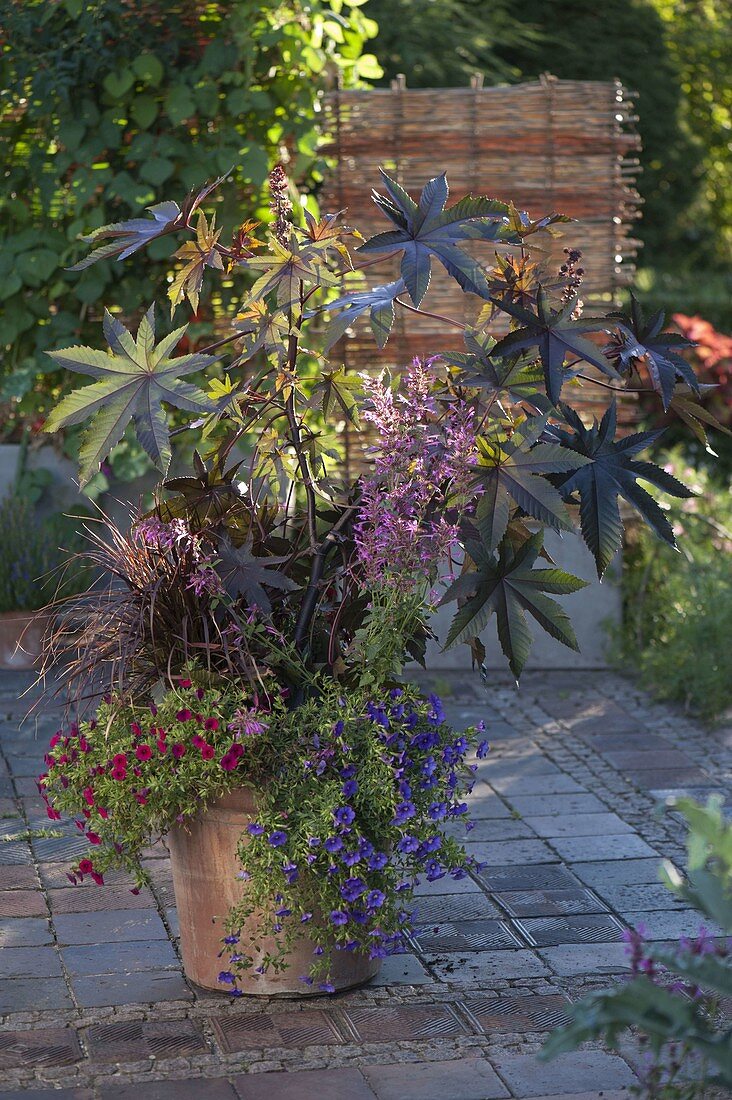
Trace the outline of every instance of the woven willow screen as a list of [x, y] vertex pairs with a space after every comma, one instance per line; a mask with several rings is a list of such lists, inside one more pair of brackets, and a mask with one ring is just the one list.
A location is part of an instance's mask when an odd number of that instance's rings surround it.
[[[578, 220], [562, 227], [563, 235], [546, 246], [545, 264], [555, 273], [562, 261], [562, 249], [569, 244], [583, 251], [582, 265], [587, 272], [581, 295], [588, 306], [606, 308], [617, 299], [617, 291], [632, 278], [638, 241], [632, 237], [632, 223], [638, 215], [639, 197], [634, 187], [639, 139], [633, 128], [633, 106], [620, 83], [560, 81], [549, 76], [537, 82], [484, 89], [477, 78], [469, 89], [407, 89], [400, 81], [390, 89], [332, 92], [325, 101], [327, 132], [335, 136], [329, 151], [338, 159], [321, 198], [321, 208], [346, 210], [346, 219], [367, 236], [387, 228], [368, 194], [379, 182], [378, 167], [382, 166], [409, 190], [417, 190], [431, 176], [447, 170], [453, 200], [470, 192], [508, 200], [535, 218], [556, 211]], [[374, 344], [368, 324], [360, 324], [335, 350], [348, 369], [360, 371], [407, 364], [413, 357], [460, 345], [460, 339], [432, 320], [398, 310], [393, 334], [382, 353]], [[435, 263], [432, 282], [423, 307], [465, 321], [473, 320], [483, 303], [465, 294]], [[397, 275], [398, 263], [392, 259], [369, 268], [369, 284], [391, 281]], [[355, 439], [346, 434], [346, 462], [351, 467], [360, 465]]]

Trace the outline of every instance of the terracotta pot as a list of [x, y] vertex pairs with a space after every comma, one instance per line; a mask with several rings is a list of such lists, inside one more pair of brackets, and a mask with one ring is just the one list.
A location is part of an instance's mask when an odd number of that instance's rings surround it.
[[[174, 888], [181, 933], [181, 949], [186, 976], [193, 982], [207, 989], [222, 991], [227, 989], [218, 980], [218, 975], [227, 965], [226, 957], [218, 958], [228, 910], [242, 898], [247, 885], [235, 876], [242, 869], [237, 854], [237, 846], [247, 825], [257, 815], [253, 791], [242, 789], [226, 795], [184, 826], [175, 826], [168, 834]], [[284, 971], [258, 976], [250, 971], [237, 983], [244, 993], [257, 995], [289, 995], [312, 996], [314, 991], [298, 979], [309, 972], [315, 944], [306, 936], [295, 940], [287, 957], [288, 965]], [[330, 981], [340, 991], [366, 982], [378, 972], [381, 962], [353, 952], [333, 951]], [[241, 930], [242, 945], [252, 943], [255, 921], [251, 919]], [[259, 952], [265, 953], [274, 949], [274, 941], [267, 939], [259, 942]]]
[[0, 668], [16, 670], [35, 669], [38, 665], [42, 648], [42, 642], [50, 621], [48, 614], [44, 612], [28, 612], [14, 611], [0, 614]]

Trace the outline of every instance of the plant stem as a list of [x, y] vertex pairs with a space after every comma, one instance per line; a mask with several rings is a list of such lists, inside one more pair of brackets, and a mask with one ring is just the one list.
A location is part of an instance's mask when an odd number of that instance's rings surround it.
[[450, 325], [462, 331], [469, 327], [463, 323], [443, 315], [423, 310], [408, 303], [397, 297], [394, 300], [396, 304], [407, 310], [416, 314], [434, 319]]

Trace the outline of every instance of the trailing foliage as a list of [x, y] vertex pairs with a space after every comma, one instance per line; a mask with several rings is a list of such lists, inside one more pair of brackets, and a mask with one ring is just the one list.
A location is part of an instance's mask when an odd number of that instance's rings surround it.
[[[297, 183], [318, 181], [324, 166], [317, 152], [316, 115], [320, 94], [340, 75], [347, 85], [380, 72], [373, 56], [361, 52], [374, 27], [354, 0], [172, 0], [9, 0], [3, 7], [0, 60], [0, 141], [4, 148], [5, 177], [0, 206], [3, 245], [0, 255], [0, 399], [6, 436], [26, 420], [38, 427], [63, 379], [43, 352], [74, 342], [88, 343], [104, 302], [112, 310], [131, 317], [142, 295], [151, 300], [170, 272], [178, 272], [170, 291], [187, 293], [207, 331], [232, 297], [226, 282], [199, 306], [196, 282], [207, 258], [197, 250], [203, 238], [232, 230], [242, 202], [253, 212], [262, 210], [263, 189], [272, 158], [288, 156]], [[220, 193], [215, 213], [217, 225], [200, 222], [195, 253], [174, 255], [170, 232], [180, 211], [174, 202], [152, 205], [162, 185], [183, 196], [209, 175], [231, 174], [233, 185]], [[96, 236], [104, 223], [116, 223], [113, 242], [101, 245], [105, 263], [81, 262], [80, 234]], [[134, 258], [121, 267], [109, 261], [115, 255]], [[150, 245], [144, 260], [138, 251], [143, 243]]]
[[618, 636], [619, 657], [658, 697], [672, 700], [708, 720], [720, 718], [732, 704], [732, 686], [728, 657], [729, 639], [732, 628], [732, 507], [727, 483], [720, 484], [702, 470], [690, 469], [677, 450], [672, 457], [669, 469], [688, 482], [696, 495], [668, 511], [668, 518], [683, 535], [680, 554], [649, 537], [644, 528], [631, 528], [624, 558], [623, 581], [624, 622]]
[[[265, 696], [227, 682], [217, 686], [196, 667], [154, 705], [119, 706], [115, 700], [101, 706], [97, 718], [53, 736], [40, 786], [52, 820], [65, 813], [75, 816], [90, 845], [89, 854], [77, 862], [69, 875], [73, 882], [90, 876], [102, 886], [107, 869], [121, 867], [135, 875], [139, 888], [148, 880], [139, 858], [151, 840], [175, 826], [181, 827], [221, 794], [246, 785], [252, 789], [257, 812], [239, 842], [240, 876], [247, 884], [240, 903], [228, 914], [221, 982], [236, 993], [238, 977], [255, 967], [255, 974], [283, 968], [286, 949], [305, 934], [312, 939], [313, 963], [300, 980], [333, 993], [328, 975], [334, 950], [359, 951], [375, 959], [399, 950], [420, 920], [413, 890], [423, 878], [432, 883], [449, 873], [457, 881], [478, 865], [451, 834], [467, 823], [467, 805], [462, 799], [474, 780], [465, 758], [477, 731], [457, 736], [446, 723], [439, 698], [422, 699], [396, 688], [385, 699], [343, 698], [332, 688], [294, 711], [287, 710], [274, 682]], [[486, 742], [477, 746], [478, 759], [488, 751]]]
[[[710, 1086], [732, 1086], [732, 1027], [723, 1010], [732, 993], [732, 957], [723, 939], [715, 941], [713, 933], [703, 927], [696, 939], [682, 938], [676, 950], [655, 951], [644, 943], [641, 929], [627, 934], [633, 979], [608, 992], [595, 993], [572, 1007], [570, 1024], [553, 1034], [543, 1050], [547, 1059], [575, 1049], [588, 1039], [603, 1038], [611, 1049], [616, 1049], [621, 1036], [630, 1028], [636, 1029], [652, 1060], [639, 1066], [643, 1096], [653, 1100], [692, 1100], [705, 1097]], [[705, 807], [689, 799], [680, 799], [672, 808], [684, 816], [689, 827], [687, 876], [683, 878], [672, 864], [666, 863], [662, 872], [666, 886], [679, 898], [691, 904], [724, 935], [732, 934], [732, 826], [726, 823], [721, 812], [721, 800], [712, 798]], [[692, 1080], [686, 1071], [691, 1054], [699, 1058]]]

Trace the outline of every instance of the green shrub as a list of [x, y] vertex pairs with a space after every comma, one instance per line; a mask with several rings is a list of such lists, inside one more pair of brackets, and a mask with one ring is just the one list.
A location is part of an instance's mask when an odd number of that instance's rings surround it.
[[730, 665], [729, 640], [732, 636], [732, 504], [727, 486], [718, 487], [705, 472], [688, 470], [677, 452], [670, 466], [694, 488], [698, 496], [668, 510], [675, 529], [684, 535], [681, 552], [675, 552], [639, 528], [632, 531], [628, 541], [623, 573], [624, 623], [618, 641], [619, 658], [639, 673], [642, 682], [660, 698], [679, 703], [707, 720], [716, 718], [732, 705], [732, 671]]
[[[551, 1058], [576, 1048], [589, 1039], [603, 1038], [611, 1049], [617, 1049], [619, 1037], [630, 1028], [637, 1029], [642, 1050], [648, 1053], [638, 1067], [641, 1084], [632, 1091], [650, 1100], [704, 1100], [711, 1086], [732, 1087], [732, 1028], [723, 1004], [732, 992], [732, 956], [723, 939], [716, 939], [704, 925], [695, 938], [682, 937], [676, 948], [654, 951], [645, 943], [642, 929], [625, 933], [632, 979], [612, 990], [592, 994], [572, 1007], [570, 1024], [554, 1033], [544, 1048], [544, 1057]], [[732, 933], [732, 826], [723, 821], [720, 799], [711, 798], [706, 807], [685, 798], [673, 807], [685, 817], [688, 825], [688, 867], [685, 879], [667, 862], [661, 871], [666, 886], [680, 899], [690, 904], [726, 934]], [[689, 1058], [695, 1057], [693, 1078], [689, 1072]]]
[[80, 592], [87, 586], [88, 570], [74, 563], [74, 568], [65, 568], [71, 557], [82, 549], [82, 539], [78, 533], [78, 520], [58, 513], [40, 521], [31, 502], [11, 494], [0, 503], [0, 613], [15, 611], [34, 611], [43, 607], [56, 597], [60, 598]]
[[[0, 78], [0, 145], [3, 149], [4, 184], [0, 202], [0, 417], [5, 438], [15, 438], [22, 423], [38, 426], [58, 396], [59, 374], [44, 352], [76, 342], [91, 343], [90, 326], [101, 317], [101, 302], [126, 316], [147, 300], [175, 266], [170, 238], [154, 242], [141, 264], [139, 255], [120, 265], [109, 259], [78, 275], [66, 271], [87, 249], [78, 237], [104, 224], [143, 215], [162, 187], [179, 202], [200, 182], [231, 171], [217, 206], [217, 227], [229, 234], [241, 207], [267, 218], [261, 191], [274, 159], [288, 159], [292, 178], [300, 184], [318, 182], [325, 165], [318, 152], [317, 100], [340, 72], [346, 86], [380, 71], [373, 57], [362, 55], [363, 43], [376, 26], [361, 13], [358, 0], [168, 0], [10, 0], [4, 6]], [[224, 282], [215, 301], [204, 298], [197, 319], [205, 332], [232, 292]]]

